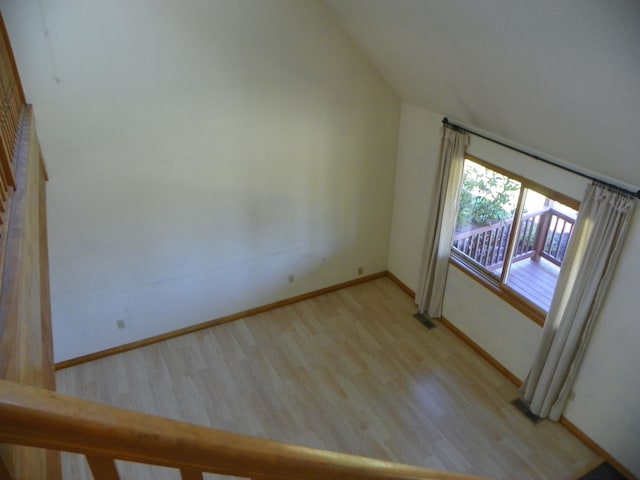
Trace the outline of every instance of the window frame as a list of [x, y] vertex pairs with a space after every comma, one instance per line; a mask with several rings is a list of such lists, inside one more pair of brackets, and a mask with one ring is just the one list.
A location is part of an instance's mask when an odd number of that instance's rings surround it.
[[[449, 259], [449, 263], [454, 266], [515, 308], [539, 325], [543, 326], [547, 313], [546, 311], [511, 288], [504, 281], [507, 274], [508, 268], [503, 268], [500, 278], [490, 274], [486, 269], [472, 261], [451, 246]], [[510, 171], [467, 153], [464, 158], [516, 181], [521, 184], [517, 206], [509, 235], [508, 250], [504, 260], [511, 263], [517, 237], [513, 231], [519, 227], [524, 206], [523, 200], [525, 189], [530, 189], [550, 199], [561, 203], [577, 211], [580, 207], [580, 202], [574, 199]]]

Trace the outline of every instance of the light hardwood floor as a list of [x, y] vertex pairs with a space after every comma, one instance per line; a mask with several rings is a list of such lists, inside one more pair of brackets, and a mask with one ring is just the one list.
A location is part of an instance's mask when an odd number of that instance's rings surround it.
[[[519, 396], [516, 387], [442, 325], [429, 331], [411, 316], [416, 311], [412, 300], [386, 277], [248, 318], [57, 372], [58, 391], [71, 395], [193, 423], [276, 440], [498, 479], [569, 479], [597, 460], [597, 456], [560, 425], [547, 421], [534, 425], [508, 402]], [[177, 472], [120, 463], [123, 479], [178, 479]], [[65, 480], [91, 479], [83, 458], [64, 454], [63, 463]]]

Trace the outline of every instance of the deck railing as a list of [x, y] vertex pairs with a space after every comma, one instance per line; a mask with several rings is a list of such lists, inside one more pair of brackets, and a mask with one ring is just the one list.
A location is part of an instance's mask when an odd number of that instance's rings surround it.
[[[538, 211], [524, 214], [521, 219], [518, 231], [518, 237], [515, 243], [513, 263], [529, 258], [536, 261], [542, 257], [559, 266], [561, 265], [569, 239], [573, 230], [575, 219], [551, 207]], [[454, 235], [452, 246], [460, 252], [474, 260], [489, 270], [493, 270], [503, 264], [508, 248], [509, 236], [513, 226], [512, 222], [501, 222], [496, 224], [482, 227]]]

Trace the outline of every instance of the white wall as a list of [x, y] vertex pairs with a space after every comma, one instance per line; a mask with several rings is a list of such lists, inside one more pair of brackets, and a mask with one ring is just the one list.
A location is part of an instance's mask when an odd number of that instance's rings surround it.
[[[534, 357], [541, 334], [541, 329], [537, 324], [456, 268], [449, 266], [443, 311], [443, 315], [480, 345], [511, 372], [523, 381]], [[522, 176], [577, 200], [581, 200], [589, 181], [581, 177], [534, 160], [516, 152], [473, 135], [468, 149], [468, 153]]]
[[[28, 99], [35, 105], [39, 134], [50, 173], [48, 188], [49, 229], [55, 358], [60, 361], [180, 328], [355, 278], [361, 265], [365, 274], [386, 270], [400, 105], [387, 85], [345, 36], [321, 2], [293, 0], [89, 1], [53, 0], [14, 2], [2, 0], [1, 4]], [[118, 331], [116, 321], [124, 319], [126, 327]], [[288, 285], [288, 275], [295, 275], [295, 283]]]
[[432, 194], [435, 187], [440, 141], [440, 129], [442, 116], [403, 102], [401, 109], [398, 152], [396, 164], [395, 186], [389, 255], [389, 269], [410, 288], [417, 292], [419, 280], [421, 257], [432, 205], [435, 200]]
[[[640, 349], [636, 347], [640, 337], [638, 281], [637, 275], [640, 270], [640, 214], [636, 213], [620, 262], [574, 388], [575, 395], [564, 412], [566, 417], [635, 474], [640, 476], [640, 457], [638, 447], [640, 435], [640, 377], [636, 374], [640, 359]], [[414, 106], [402, 104], [399, 146], [389, 262], [389, 270], [413, 289], [417, 289], [424, 238], [433, 201], [429, 192], [434, 186], [434, 173], [439, 147], [439, 123], [443, 116]], [[450, 267], [445, 291], [444, 316], [518, 377], [522, 380], [526, 375], [541, 333], [540, 327], [454, 267]], [[576, 176], [542, 166], [537, 162], [473, 136], [469, 150], [473, 154], [575, 198], [581, 198], [587, 181]], [[415, 188], [423, 188], [423, 193], [415, 193]]]

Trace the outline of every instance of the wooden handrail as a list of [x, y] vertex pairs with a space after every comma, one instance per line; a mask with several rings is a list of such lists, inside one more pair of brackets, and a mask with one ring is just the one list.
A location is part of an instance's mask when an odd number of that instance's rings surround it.
[[203, 472], [254, 478], [267, 478], [324, 480], [328, 478], [397, 480], [404, 479], [473, 480], [479, 477], [437, 471], [384, 461], [281, 443], [194, 425], [95, 403], [37, 388], [0, 380], [0, 442], [11, 443], [78, 453], [99, 459], [114, 459], [177, 468], [187, 472]]
[[[51, 389], [55, 389], [50, 311], [47, 236], [45, 171], [36, 133], [33, 111], [30, 106], [24, 106], [21, 118], [21, 122], [12, 163], [15, 169], [16, 189], [8, 200], [5, 221], [0, 230], [0, 379]], [[61, 478], [60, 457], [57, 452], [49, 452], [12, 445], [0, 445], [0, 478], [39, 480], [53, 480]]]

